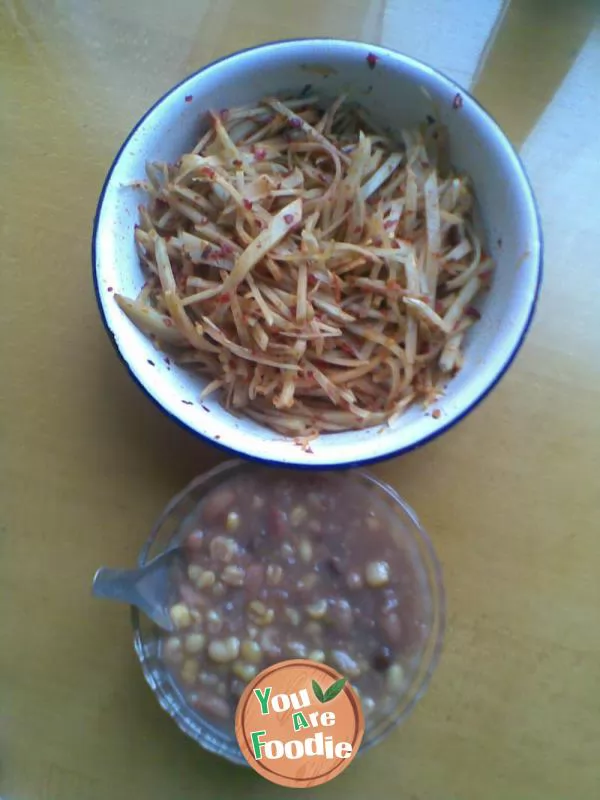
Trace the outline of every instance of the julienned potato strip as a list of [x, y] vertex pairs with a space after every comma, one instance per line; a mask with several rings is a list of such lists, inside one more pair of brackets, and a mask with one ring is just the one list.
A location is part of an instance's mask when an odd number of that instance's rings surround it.
[[135, 325], [161, 345], [175, 350], [175, 359], [209, 378], [203, 396], [219, 391], [223, 404], [285, 435], [310, 438], [320, 433], [358, 429], [393, 421], [413, 403], [432, 404], [463, 362], [462, 345], [467, 328], [480, 316], [471, 305], [488, 282], [493, 266], [472, 223], [473, 197], [468, 178], [448, 170], [447, 134], [435, 121], [402, 133], [400, 145], [365, 123], [364, 113], [341, 97], [324, 110], [316, 97], [283, 100], [268, 98], [256, 105], [210, 114], [210, 127], [195, 147], [175, 164], [147, 164], [147, 180], [139, 183], [150, 196], [134, 235], [148, 281], [135, 301], [116, 294], [115, 300]]

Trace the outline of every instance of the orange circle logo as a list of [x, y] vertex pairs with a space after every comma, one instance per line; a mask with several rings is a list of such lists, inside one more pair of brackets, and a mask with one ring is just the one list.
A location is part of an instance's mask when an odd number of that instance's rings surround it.
[[306, 660], [290, 660], [267, 668], [248, 684], [238, 704], [236, 716], [236, 735], [241, 750], [251, 767], [271, 782], [288, 787], [307, 788], [328, 782], [344, 770], [356, 755], [364, 734], [364, 720], [358, 696], [343, 676], [329, 666]]

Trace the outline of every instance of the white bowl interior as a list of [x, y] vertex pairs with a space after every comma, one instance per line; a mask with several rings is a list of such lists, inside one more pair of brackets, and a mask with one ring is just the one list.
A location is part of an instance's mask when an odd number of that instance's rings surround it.
[[[169, 414], [216, 444], [262, 460], [313, 467], [362, 463], [402, 452], [436, 435], [462, 417], [495, 384], [518, 350], [531, 318], [540, 281], [541, 263], [541, 239], [534, 198], [518, 158], [497, 125], [477, 103], [450, 81], [430, 68], [401, 55], [365, 44], [328, 40], [279, 43], [246, 51], [216, 63], [187, 79], [154, 106], [134, 130], [117, 157], [106, 184], [96, 222], [94, 266], [100, 307], [118, 350], [141, 385]], [[497, 265], [492, 287], [480, 304], [482, 319], [472, 328], [465, 344], [465, 366], [450, 383], [444, 397], [435, 405], [442, 413], [437, 420], [417, 406], [411, 409], [391, 427], [319, 436], [307, 453], [294, 442], [247, 419], [235, 417], [220, 406], [215, 396], [198, 402], [204, 380], [166, 361], [150, 341], [132, 324], [114, 302], [113, 291], [134, 297], [145, 281], [134, 246], [133, 229], [144, 194], [126, 184], [143, 177], [146, 160], [174, 161], [196, 143], [205, 124], [205, 110], [228, 108], [283, 91], [300, 92], [310, 83], [314, 92], [328, 98], [346, 92], [370, 113], [375, 121], [392, 129], [415, 126], [432, 113], [449, 128], [453, 165], [472, 176], [489, 250]], [[454, 108], [457, 91], [461, 93], [462, 107]], [[370, 53], [378, 57], [374, 68], [367, 57]]]

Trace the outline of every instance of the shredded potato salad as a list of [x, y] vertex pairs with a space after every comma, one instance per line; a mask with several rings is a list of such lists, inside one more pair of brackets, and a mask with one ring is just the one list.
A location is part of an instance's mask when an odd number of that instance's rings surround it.
[[137, 326], [180, 363], [208, 377], [202, 397], [217, 391], [225, 408], [242, 413], [284, 435], [310, 438], [324, 432], [339, 432], [392, 422], [412, 403], [432, 404], [462, 364], [462, 344], [466, 331], [480, 317], [472, 303], [489, 281], [493, 266], [473, 225], [473, 196], [468, 179], [450, 169], [445, 128], [431, 119], [417, 129], [399, 131], [398, 143], [369, 122], [362, 110], [340, 98], [326, 108], [314, 96], [287, 100], [269, 98], [256, 105], [210, 114], [210, 127], [190, 153], [184, 154], [176, 164], [148, 163], [147, 180], [137, 183], [150, 195], [147, 205], [141, 207], [134, 238], [148, 279], [137, 299], [115, 295], [116, 302]]

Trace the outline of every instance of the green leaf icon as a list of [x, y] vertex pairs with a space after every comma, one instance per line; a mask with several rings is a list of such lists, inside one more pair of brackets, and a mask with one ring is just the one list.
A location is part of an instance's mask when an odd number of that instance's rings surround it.
[[324, 694], [321, 688], [314, 678], [312, 681], [312, 688], [314, 693], [316, 697], [321, 703], [325, 703]]
[[324, 700], [321, 702], [328, 702], [332, 700], [339, 695], [340, 692], [342, 691], [347, 680], [346, 678], [341, 678], [333, 683], [324, 693]]
[[334, 699], [338, 696], [343, 689], [347, 681], [346, 677], [337, 680], [327, 688], [328, 689], [324, 692], [316, 680], [312, 680], [312, 689], [318, 701], [322, 703], [326, 703]]

